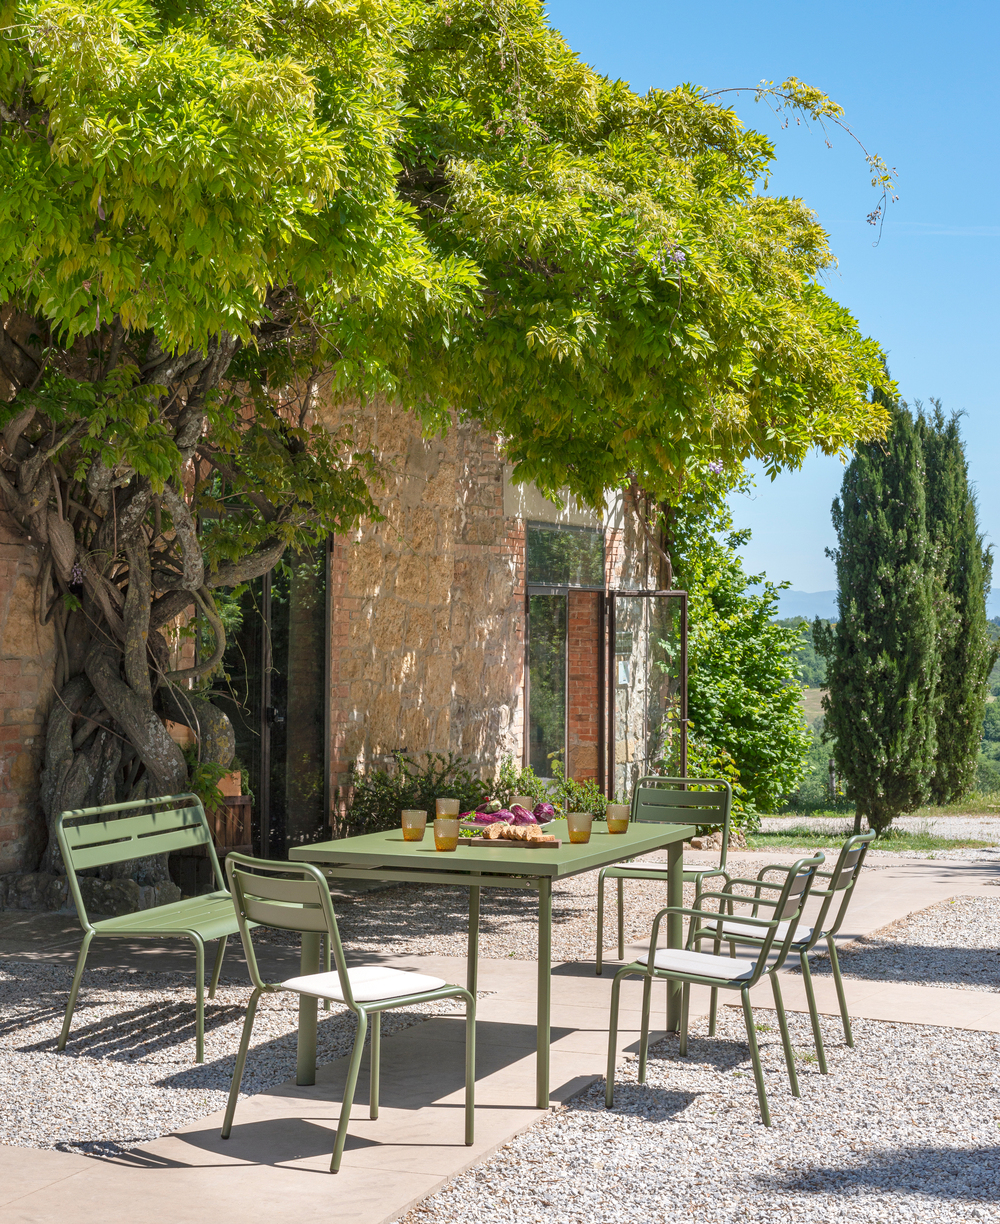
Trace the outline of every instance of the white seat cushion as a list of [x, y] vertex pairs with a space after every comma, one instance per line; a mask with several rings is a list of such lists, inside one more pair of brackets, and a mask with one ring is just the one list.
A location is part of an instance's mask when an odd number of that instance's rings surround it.
[[[746, 923], [742, 923], [737, 920], [727, 920], [723, 925], [723, 930], [726, 935], [747, 936], [756, 939], [762, 939], [767, 933], [765, 928]], [[792, 943], [803, 943], [811, 939], [813, 927], [798, 926]], [[786, 920], [778, 924], [775, 935], [775, 943], [781, 945], [787, 936], [789, 924]]]
[[[757, 961], [685, 950], [661, 949], [656, 952], [654, 966], [659, 969], [704, 977], [716, 978], [720, 981], [740, 981], [749, 979], [753, 975]], [[647, 954], [642, 954], [637, 959], [645, 963]]]
[[[364, 966], [347, 969], [354, 1001], [361, 1003], [379, 1001], [436, 990], [446, 985], [446, 980], [424, 974], [379, 966]], [[281, 983], [282, 987], [316, 997], [344, 1002], [339, 974], [335, 971], [291, 978]]]

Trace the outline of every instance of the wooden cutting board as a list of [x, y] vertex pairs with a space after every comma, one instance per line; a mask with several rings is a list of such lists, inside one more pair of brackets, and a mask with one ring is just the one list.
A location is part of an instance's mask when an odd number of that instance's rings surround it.
[[539, 842], [520, 841], [500, 838], [494, 839], [488, 839], [480, 837], [476, 837], [469, 839], [460, 839], [459, 844], [478, 846], [492, 846], [537, 849], [541, 848], [556, 849], [561, 846], [561, 839], [555, 838], [551, 840]]

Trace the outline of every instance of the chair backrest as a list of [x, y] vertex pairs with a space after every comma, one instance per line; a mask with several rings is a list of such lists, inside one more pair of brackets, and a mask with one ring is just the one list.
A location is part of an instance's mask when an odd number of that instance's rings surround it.
[[[700, 893], [701, 902], [715, 898], [719, 903], [719, 917], [708, 911], [699, 911], [701, 919], [697, 925], [693, 920], [687, 946], [702, 938], [716, 937], [720, 920], [727, 912], [739, 922], [741, 917], [735, 910], [735, 905], [741, 903], [752, 907], [751, 916], [770, 922], [770, 927], [759, 927], [759, 937], [764, 941], [758, 952], [756, 966], [751, 985], [758, 980], [765, 968], [777, 970], [784, 963], [812, 890], [818, 869], [826, 861], [823, 852], [818, 850], [813, 856], [799, 860], [789, 867], [775, 866], [765, 870], [778, 875], [776, 880], [731, 877], [723, 890]], [[747, 894], [733, 891], [733, 886], [750, 886], [754, 892]], [[788, 923], [783, 936], [777, 939], [780, 923]], [[766, 897], [765, 890], [778, 896]]]
[[[83, 809], [63, 811], [56, 817], [55, 830], [78, 914], [85, 929], [91, 929], [78, 884], [77, 872], [148, 856], [204, 845], [211, 860], [218, 888], [224, 891], [226, 886], [214, 847], [210, 830], [201, 800], [192, 792]], [[127, 812], [139, 813], [134, 815], [113, 815]], [[94, 819], [103, 816], [111, 819]]]
[[650, 775], [638, 779], [633, 790], [630, 818], [635, 821], [721, 826], [723, 831], [720, 866], [725, 868], [728, 849], [732, 799], [732, 787], [725, 779], [679, 778]]
[[[845, 917], [853, 891], [869, 848], [875, 837], [874, 831], [851, 836], [842, 847], [835, 865], [830, 872], [817, 872], [817, 886], [813, 891], [815, 895], [823, 898], [823, 903], [817, 917], [814, 933], [817, 940], [821, 934], [834, 935], [838, 933]], [[826, 927], [826, 919], [832, 904], [839, 894], [840, 901], [833, 923]], [[824, 880], [828, 881], [824, 889], [822, 885]]]
[[257, 988], [269, 989], [259, 972], [248, 924], [252, 923], [291, 932], [325, 934], [329, 941], [345, 1001], [351, 1009], [355, 1006], [328, 883], [320, 869], [310, 864], [259, 859], [231, 852], [226, 858], [226, 870], [251, 979]]

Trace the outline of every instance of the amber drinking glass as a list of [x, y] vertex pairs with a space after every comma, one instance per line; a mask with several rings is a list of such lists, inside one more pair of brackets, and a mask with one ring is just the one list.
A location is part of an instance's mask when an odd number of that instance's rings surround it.
[[402, 810], [401, 819], [404, 841], [418, 842], [423, 840], [427, 819], [427, 812], [423, 810]]
[[569, 835], [569, 839], [572, 844], [583, 844], [589, 842], [591, 836], [593, 816], [590, 812], [567, 812], [566, 818]]
[[630, 809], [628, 804], [608, 804], [606, 811], [606, 819], [608, 834], [624, 834], [627, 830], [629, 821]]
[[457, 817], [460, 813], [460, 800], [452, 798], [436, 798], [435, 803], [437, 817]]
[[452, 851], [456, 850], [459, 838], [459, 821], [457, 814], [455, 816], [439, 817], [435, 818], [434, 827], [435, 849], [439, 851]]

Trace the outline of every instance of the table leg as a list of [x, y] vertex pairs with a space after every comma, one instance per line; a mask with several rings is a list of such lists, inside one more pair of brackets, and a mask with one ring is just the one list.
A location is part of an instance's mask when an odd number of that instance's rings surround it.
[[[316, 1081], [316, 1060], [318, 999], [304, 994], [299, 996], [296, 1083], [302, 1086], [314, 1085]], [[320, 933], [302, 933], [301, 940], [300, 972], [302, 976], [319, 972], [320, 952]]]
[[467, 961], [467, 988], [475, 999], [477, 993], [478, 971], [478, 944], [481, 888], [477, 886], [469, 888], [469, 915]]
[[[683, 847], [681, 843], [675, 843], [668, 846], [668, 872], [667, 905], [679, 907], [683, 905]], [[671, 1032], [679, 1031], [680, 1025], [682, 987], [680, 983], [667, 982], [667, 1000], [666, 1031]], [[667, 917], [667, 946], [677, 950], [683, 946], [683, 915], [670, 913]]]
[[538, 879], [539, 903], [538, 951], [536, 1084], [536, 1108], [547, 1109], [549, 1104], [550, 1026], [551, 1002], [551, 938], [552, 904], [551, 880], [547, 876]]

